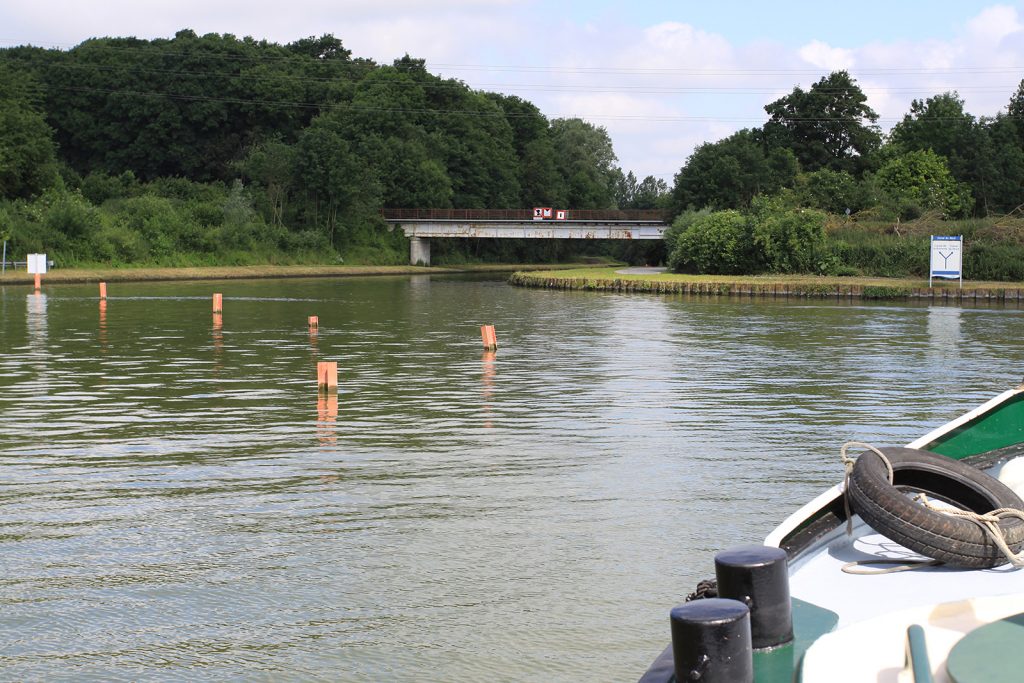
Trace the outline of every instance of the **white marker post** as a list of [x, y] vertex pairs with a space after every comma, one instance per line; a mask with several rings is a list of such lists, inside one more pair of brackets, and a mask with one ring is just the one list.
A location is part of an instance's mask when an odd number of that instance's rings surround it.
[[929, 286], [932, 287], [932, 278], [959, 279], [962, 290], [962, 251], [963, 240], [962, 236], [939, 236], [931, 235], [931, 242]]
[[42, 254], [27, 254], [27, 273], [35, 275], [34, 280], [34, 290], [39, 293], [41, 286], [41, 275], [46, 274], [47, 270], [47, 264], [46, 253]]

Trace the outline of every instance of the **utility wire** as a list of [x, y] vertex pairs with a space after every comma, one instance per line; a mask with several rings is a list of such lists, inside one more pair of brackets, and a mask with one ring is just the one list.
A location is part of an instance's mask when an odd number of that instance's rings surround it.
[[[92, 88], [81, 86], [62, 86], [59, 90], [69, 92], [92, 93], [131, 97], [164, 98], [189, 102], [215, 102], [232, 104], [262, 106], [270, 108], [295, 108], [350, 111], [361, 113], [419, 114], [438, 116], [468, 116], [506, 118], [531, 117], [536, 114], [526, 113], [506, 112], [502, 110], [482, 110], [376, 107], [343, 103], [325, 103], [255, 99], [251, 98], [217, 97], [180, 93], [99, 88]], [[578, 118], [608, 120], [663, 122], [703, 122], [744, 123], [764, 121], [766, 117], [728, 117], [659, 115], [573, 114], [563, 116], [559, 115], [550, 118]], [[785, 122], [845, 123], [862, 123], [866, 120], [861, 117], [785, 117]], [[962, 121], [961, 117], [922, 117], [916, 120], [929, 122]], [[902, 121], [903, 117], [880, 117], [877, 121], [890, 122]], [[1024, 119], [1024, 117], [1010, 117], [1006, 118]]]

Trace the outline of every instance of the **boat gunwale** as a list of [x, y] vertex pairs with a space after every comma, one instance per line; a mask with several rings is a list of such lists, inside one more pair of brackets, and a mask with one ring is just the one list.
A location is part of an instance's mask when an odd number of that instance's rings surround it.
[[[796, 533], [827, 512], [843, 494], [845, 490], [844, 482], [839, 482], [823, 492], [791, 514], [770, 532], [763, 542], [766, 546], [781, 547]], [[1024, 384], [1016, 388], [1005, 391], [972, 410], [918, 438], [906, 445], [906, 447], [920, 449], [933, 443], [949, 433], [1005, 404], [1011, 399], [1024, 392]]]

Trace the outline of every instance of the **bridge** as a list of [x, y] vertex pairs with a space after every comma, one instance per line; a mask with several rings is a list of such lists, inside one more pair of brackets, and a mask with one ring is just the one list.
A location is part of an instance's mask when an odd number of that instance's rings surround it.
[[489, 210], [473, 209], [384, 209], [381, 214], [389, 225], [400, 227], [410, 240], [410, 264], [430, 265], [430, 238], [489, 238], [661, 240], [666, 227], [664, 213], [658, 210], [575, 210], [525, 209]]

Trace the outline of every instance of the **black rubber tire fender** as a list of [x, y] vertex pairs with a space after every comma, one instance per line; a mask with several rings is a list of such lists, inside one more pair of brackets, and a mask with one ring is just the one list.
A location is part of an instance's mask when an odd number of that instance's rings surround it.
[[[920, 491], [933, 498], [982, 514], [1004, 507], [1024, 509], [1024, 501], [1004, 484], [981, 470], [932, 452], [907, 448], [880, 448], [892, 465], [895, 480], [890, 485], [886, 465], [875, 453], [868, 451], [858, 457], [850, 477], [848, 493], [852, 509], [873, 529], [911, 550], [949, 565], [968, 568], [989, 568], [1005, 564], [1009, 561], [977, 521], [942, 514], [913, 501], [906, 493]], [[1018, 554], [1024, 542], [1024, 521], [1011, 516], [999, 522], [1009, 549]]]

